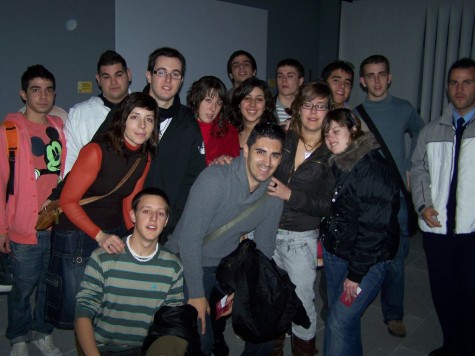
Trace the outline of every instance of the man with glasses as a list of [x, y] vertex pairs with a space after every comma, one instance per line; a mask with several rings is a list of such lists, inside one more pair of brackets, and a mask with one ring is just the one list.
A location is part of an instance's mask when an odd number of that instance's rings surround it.
[[[381, 55], [372, 55], [361, 62], [360, 69], [360, 84], [367, 93], [367, 98], [362, 104], [384, 141], [396, 164], [400, 175], [405, 184], [401, 189], [410, 189], [409, 173], [411, 166], [411, 157], [416, 145], [419, 132], [425, 124], [409, 101], [390, 95], [388, 91], [392, 78], [388, 59]], [[400, 210], [398, 216], [400, 228], [400, 242], [398, 251], [391, 264], [381, 289], [381, 304], [384, 320], [388, 327], [389, 334], [403, 338], [406, 334], [406, 329], [403, 322], [404, 310], [404, 282], [405, 278], [404, 261], [408, 253], [410, 232], [408, 222], [408, 208], [405, 198], [409, 194], [405, 194], [401, 191]], [[411, 146], [410, 151], [406, 152], [405, 136], [407, 132], [411, 138]], [[357, 107], [355, 113], [365, 122], [364, 116], [359, 112]]]
[[176, 224], [180, 218], [189, 194], [190, 189], [196, 178], [205, 167], [205, 154], [201, 132], [193, 113], [189, 108], [181, 104], [178, 93], [183, 83], [186, 67], [186, 62], [184, 56], [174, 48], [163, 47], [155, 50], [149, 56], [146, 78], [149, 85], [149, 95], [155, 99], [159, 106], [160, 126], [159, 133], [160, 137], [159, 146], [156, 158], [152, 162], [151, 167], [145, 185], [160, 188], [166, 192], [170, 201], [170, 218], [162, 234], [161, 243], [165, 242], [168, 235], [172, 233]]
[[300, 88], [304, 82], [304, 69], [301, 63], [291, 57], [280, 61], [277, 66], [276, 73], [276, 77], [278, 93], [276, 97], [276, 115], [278, 118], [278, 124], [284, 127], [289, 121], [292, 114], [291, 106]]
[[227, 94], [230, 99], [232, 98], [235, 89], [240, 86], [242, 82], [249, 78], [256, 76], [257, 68], [256, 59], [248, 52], [243, 50], [239, 50], [232, 53], [228, 61], [227, 66], [228, 75], [233, 85], [233, 87], [229, 90]]

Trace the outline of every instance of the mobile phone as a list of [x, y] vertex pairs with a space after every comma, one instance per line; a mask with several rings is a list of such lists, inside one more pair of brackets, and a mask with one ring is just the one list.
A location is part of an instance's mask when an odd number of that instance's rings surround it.
[[345, 306], [350, 307], [353, 303], [356, 298], [361, 292], [361, 288], [359, 286], [357, 289], [356, 296], [354, 297], [347, 298], [345, 291], [343, 291], [343, 292], [339, 299]]

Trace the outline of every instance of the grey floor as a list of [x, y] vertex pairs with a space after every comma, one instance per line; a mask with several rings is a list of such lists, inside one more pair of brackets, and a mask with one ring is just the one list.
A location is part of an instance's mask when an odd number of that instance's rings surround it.
[[[388, 355], [395, 356], [414, 356], [425, 355], [442, 344], [442, 336], [430, 295], [426, 263], [422, 245], [422, 238], [418, 235], [411, 238], [411, 248], [406, 263], [405, 318], [407, 333], [406, 338], [398, 338], [390, 335], [382, 319], [379, 297], [375, 300], [365, 313], [362, 319], [362, 333], [364, 354], [370, 356]], [[0, 356], [9, 355], [9, 344], [5, 337], [5, 333], [7, 318], [7, 303], [5, 294], [0, 294]], [[66, 355], [75, 355], [75, 350], [73, 334], [71, 331], [57, 330], [53, 334], [57, 344]], [[226, 332], [226, 339], [230, 347], [230, 356], [238, 355], [242, 352], [244, 343], [233, 334], [231, 325], [229, 323]], [[317, 334], [317, 347], [322, 350], [324, 325], [319, 319], [319, 326]], [[290, 348], [290, 339], [286, 339], [285, 355], [291, 355]], [[38, 350], [30, 344], [29, 349], [32, 356], [40, 355]], [[317, 296], [317, 310], [320, 310], [321, 300]]]

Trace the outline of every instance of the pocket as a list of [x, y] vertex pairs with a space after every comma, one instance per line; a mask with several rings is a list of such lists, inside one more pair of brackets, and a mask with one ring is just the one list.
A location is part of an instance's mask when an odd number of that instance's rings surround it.
[[62, 301], [62, 280], [60, 276], [53, 273], [48, 272], [46, 278], [46, 302], [47, 308], [50, 307], [58, 310], [61, 305]]

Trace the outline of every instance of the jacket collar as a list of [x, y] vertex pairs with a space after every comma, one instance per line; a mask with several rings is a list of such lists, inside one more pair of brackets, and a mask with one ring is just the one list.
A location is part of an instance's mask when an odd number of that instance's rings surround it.
[[348, 172], [352, 170], [352, 169], [360, 159], [366, 155], [369, 151], [377, 149], [380, 147], [378, 143], [371, 132], [366, 132], [361, 136], [359, 137], [351, 143], [347, 149], [343, 153], [336, 155], [332, 155], [329, 160], [331, 164], [335, 164], [340, 170]]

